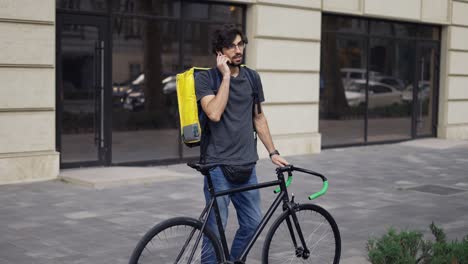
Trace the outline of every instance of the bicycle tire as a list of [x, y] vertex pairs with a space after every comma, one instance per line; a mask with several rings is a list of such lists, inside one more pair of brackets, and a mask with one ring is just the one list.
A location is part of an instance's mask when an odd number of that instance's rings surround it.
[[[166, 220], [156, 225], [145, 234], [138, 243], [130, 258], [129, 264], [136, 264], [155, 263], [162, 264], [169, 263], [174, 264], [179, 256], [181, 263], [187, 263], [189, 257], [202, 226], [202, 222], [192, 218], [184, 217], [178, 217]], [[221, 263], [223, 255], [219, 241], [214, 233], [205, 227], [204, 234], [209, 240], [213, 246], [214, 252], [216, 256], [217, 263]], [[199, 242], [197, 249], [190, 264], [196, 264], [201, 263], [201, 259], [208, 256], [202, 256], [202, 252], [208, 247], [202, 248], [202, 238]], [[188, 240], [188, 247], [187, 245], [185, 252], [181, 251]], [[189, 241], [191, 231], [196, 231]], [[177, 232], [179, 231], [184, 232], [183, 234]]]
[[341, 249], [341, 240], [338, 227], [334, 219], [326, 210], [319, 206], [311, 204], [304, 204], [298, 206], [295, 210], [307, 247], [310, 251], [310, 255], [304, 258], [300, 255], [302, 246], [295, 227], [293, 228], [299, 251], [299, 256], [297, 249], [294, 247], [286, 219], [290, 219], [293, 226], [292, 216], [290, 211], [285, 211], [275, 220], [267, 234], [264, 244], [262, 255], [262, 264], [289, 263], [318, 263], [322, 264], [329, 263], [338, 264], [340, 259]]

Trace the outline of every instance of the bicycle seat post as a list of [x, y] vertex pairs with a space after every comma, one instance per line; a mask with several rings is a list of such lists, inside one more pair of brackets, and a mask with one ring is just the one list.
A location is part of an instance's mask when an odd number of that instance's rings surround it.
[[211, 196], [214, 196], [215, 192], [211, 176], [209, 172], [208, 172], [205, 176], [207, 180], [208, 186], [208, 190]]

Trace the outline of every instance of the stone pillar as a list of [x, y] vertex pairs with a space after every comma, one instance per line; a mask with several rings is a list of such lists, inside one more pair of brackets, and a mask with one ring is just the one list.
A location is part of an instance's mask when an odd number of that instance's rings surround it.
[[[321, 18], [321, 1], [258, 0], [256, 4], [248, 6], [247, 17], [247, 29], [249, 44], [246, 51], [247, 57], [247, 65], [257, 70], [261, 77], [263, 85], [266, 101], [263, 105], [263, 109], [267, 117], [275, 145], [283, 155], [295, 155], [319, 152], [321, 144], [318, 129], [318, 110], [320, 58]], [[260, 141], [258, 148], [260, 157], [268, 157], [268, 154]]]
[[439, 116], [438, 133], [439, 137], [451, 139], [468, 139], [468, 15], [468, 1], [451, 1], [451, 23], [448, 27], [444, 28], [442, 48], [440, 93], [439, 108]]
[[59, 156], [55, 149], [55, 0], [2, 0], [0, 4], [0, 77], [1, 82], [0, 95], [0, 184], [33, 181], [56, 178], [59, 170]]

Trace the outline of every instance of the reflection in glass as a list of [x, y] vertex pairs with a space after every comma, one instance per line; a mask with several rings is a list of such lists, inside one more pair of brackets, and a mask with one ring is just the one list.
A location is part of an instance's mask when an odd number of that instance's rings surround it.
[[[320, 129], [324, 146], [361, 142], [363, 136], [367, 135], [365, 142], [400, 140], [422, 135], [434, 135], [433, 109], [435, 89], [437, 81], [438, 43], [432, 40], [440, 40], [440, 28], [427, 25], [353, 18], [324, 15], [322, 28], [320, 90]], [[366, 121], [367, 127], [357, 130], [358, 118]], [[367, 33], [366, 24], [370, 27]]]
[[178, 70], [177, 66], [179, 62], [178, 27], [177, 22], [147, 20], [132, 18], [115, 17], [113, 23], [113, 83], [113, 132], [112, 136], [113, 162], [122, 162], [178, 158], [179, 133], [177, 127], [177, 111], [174, 76]]
[[197, 3], [185, 2], [183, 5], [184, 17], [185, 19], [194, 20], [206, 20], [212, 22], [216, 21], [225, 24], [241, 24], [243, 16], [243, 10], [241, 7], [234, 5], [225, 5], [221, 4], [213, 5], [208, 5], [204, 3]]
[[94, 161], [98, 160], [98, 144], [97, 140], [100, 130], [100, 111], [99, 103], [101, 98], [96, 83], [99, 76], [97, 67], [97, 63], [100, 59], [98, 53], [97, 47], [99, 40], [99, 28], [92, 26], [88, 26], [73, 24], [65, 24], [60, 35], [61, 47], [61, 65], [62, 81], [60, 89], [61, 93], [59, 97], [61, 101], [62, 108], [61, 133], [61, 156], [62, 162], [71, 162]]
[[393, 36], [392, 25], [392, 23], [383, 21], [377, 21], [373, 20], [371, 21], [370, 22], [370, 33], [374, 35]]
[[364, 143], [365, 88], [357, 87], [359, 83], [365, 82], [366, 76], [366, 55], [364, 47], [364, 38], [358, 37], [344, 37], [340, 36], [335, 33], [322, 33], [322, 68], [320, 84], [320, 119], [319, 128], [322, 135], [322, 144], [326, 146], [343, 144]]
[[368, 141], [378, 141], [403, 139], [411, 137], [411, 121], [412, 99], [404, 100], [404, 94], [407, 88], [407, 84], [414, 76], [414, 49], [409, 42], [402, 41], [398, 42], [393, 40], [372, 38], [370, 42], [370, 68], [377, 73], [374, 77], [369, 79], [368, 88]]
[[176, 0], [112, 0], [112, 7], [113, 11], [118, 12], [134, 14], [139, 14], [160, 16], [171, 17], [179, 17], [180, 12], [180, 8], [181, 2]]
[[419, 25], [418, 32], [418, 37], [431, 40], [440, 40], [440, 31], [438, 27], [431, 26], [425, 25]]
[[59, 9], [63, 9], [77, 11], [97, 11], [101, 12], [106, 11], [108, 7], [107, 4], [107, 0], [56, 0], [56, 7]]
[[417, 95], [416, 124], [417, 135], [423, 136], [424, 135], [432, 135], [432, 126], [433, 122], [432, 118], [433, 114], [433, 108], [434, 88], [436, 84], [435, 67], [437, 63], [437, 48], [433, 45], [424, 46], [419, 49], [420, 55], [417, 62], [418, 72], [418, 84], [417, 91], [413, 94]]
[[393, 23], [394, 28], [396, 37], [400, 37], [413, 38], [417, 36], [418, 29], [418, 25], [414, 24], [398, 23]]
[[323, 31], [336, 31], [344, 33], [366, 33], [368, 24], [366, 20], [361, 19], [344, 17], [324, 16], [323, 19]]

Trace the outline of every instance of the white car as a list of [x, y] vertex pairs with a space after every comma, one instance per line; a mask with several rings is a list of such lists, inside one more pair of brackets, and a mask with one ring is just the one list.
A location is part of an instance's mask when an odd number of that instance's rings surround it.
[[[429, 97], [430, 89], [430, 82], [428, 81], [423, 81], [419, 82], [418, 98], [421, 102]], [[413, 98], [413, 85], [408, 85], [405, 91], [403, 91], [402, 96], [402, 100], [405, 102], [412, 102]]]
[[[344, 86], [347, 87], [348, 84], [354, 81], [363, 80], [365, 81], [367, 77], [367, 70], [363, 68], [341, 68], [340, 70], [341, 74], [341, 78]], [[369, 78], [370, 80], [374, 80], [380, 76], [382, 76], [382, 74], [378, 72], [374, 71], [369, 71]]]
[[[369, 108], [382, 107], [396, 104], [400, 104], [402, 101], [402, 93], [393, 87], [385, 84], [373, 81], [369, 81], [369, 99], [368, 106]], [[365, 104], [366, 95], [365, 91], [366, 87], [366, 81], [358, 80], [359, 81], [354, 81], [349, 85], [347, 90], [345, 90], [345, 95], [349, 105], [352, 106], [357, 106]]]
[[405, 83], [402, 79], [396, 77], [390, 76], [379, 76], [375, 78], [375, 81], [391, 86], [395, 88], [400, 91], [406, 90], [405, 89], [406, 86]]

